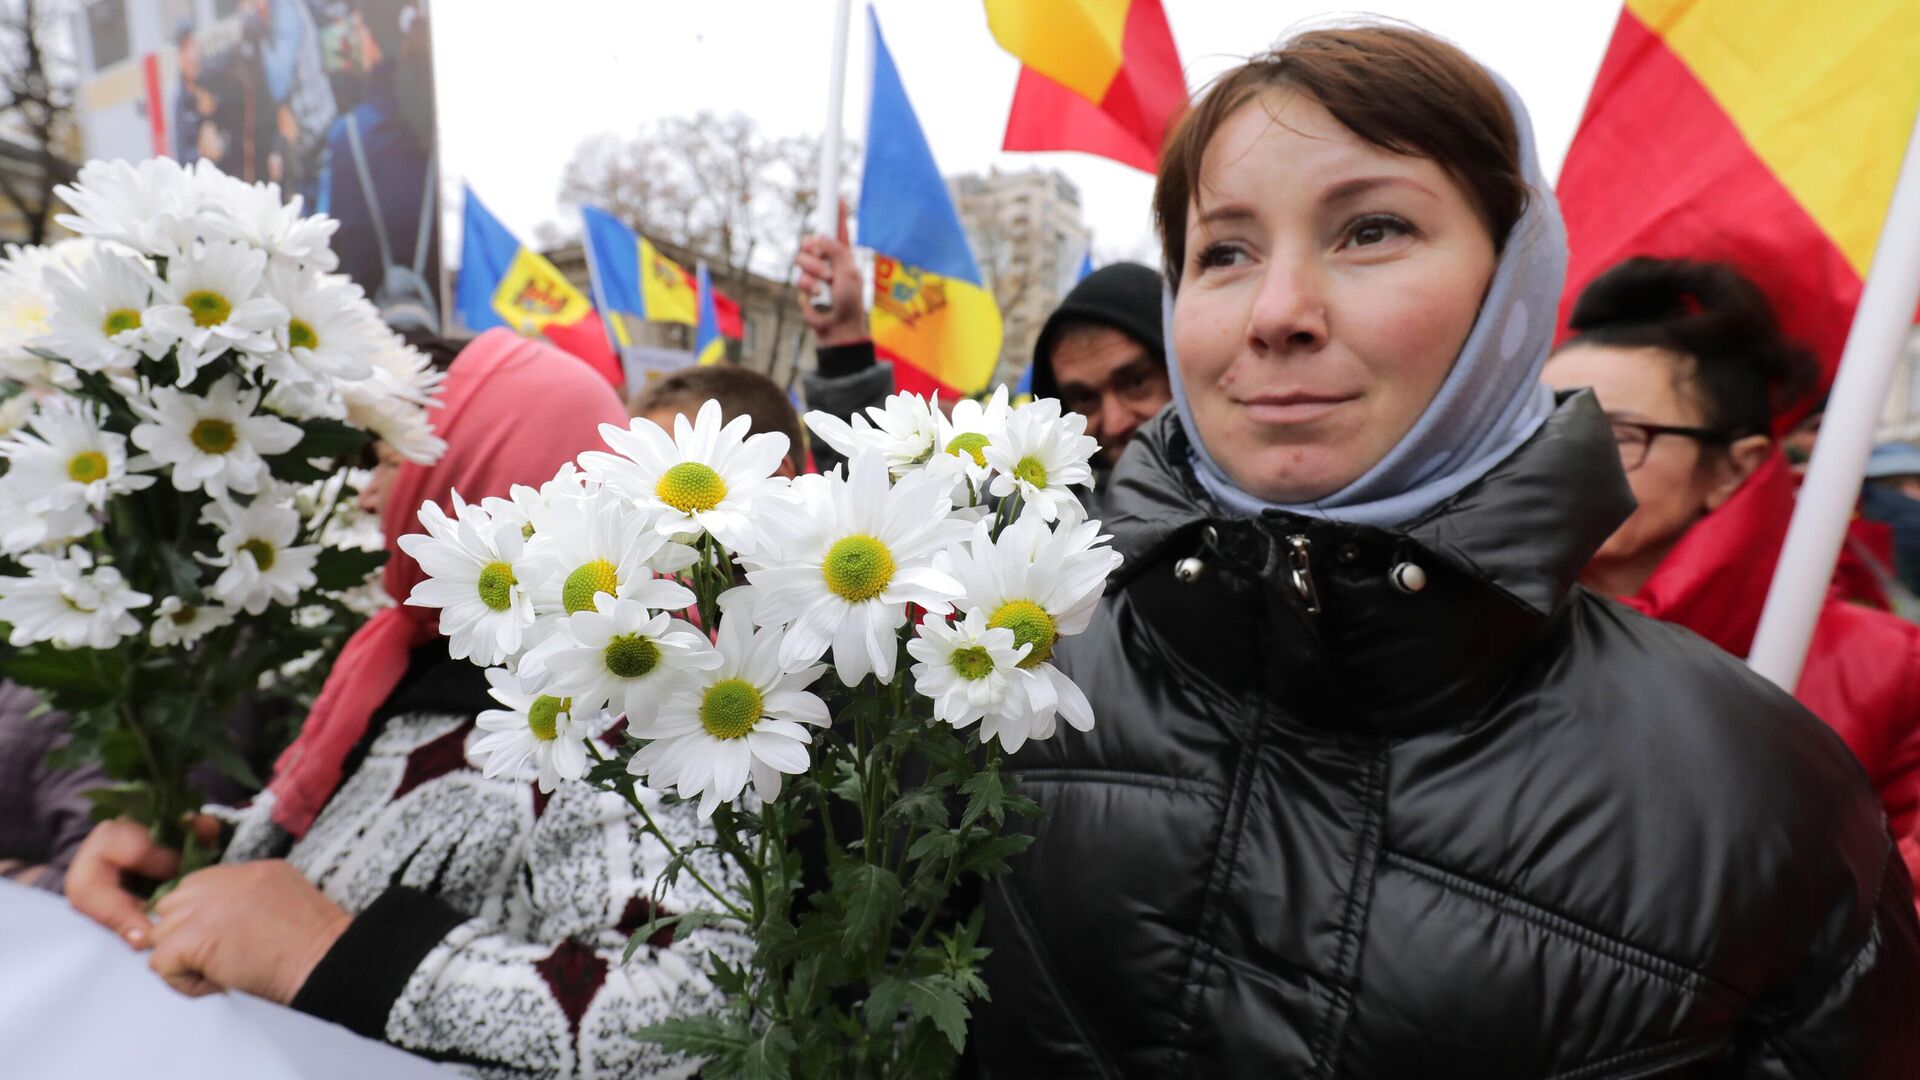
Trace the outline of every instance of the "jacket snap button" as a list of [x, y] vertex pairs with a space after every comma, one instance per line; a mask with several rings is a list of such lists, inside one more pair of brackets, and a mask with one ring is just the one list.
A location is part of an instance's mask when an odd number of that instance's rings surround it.
[[1402, 593], [1411, 594], [1418, 593], [1426, 587], [1427, 577], [1422, 567], [1410, 562], [1403, 562], [1393, 567], [1390, 573], [1390, 579], [1394, 587]]
[[1177, 580], [1184, 584], [1193, 584], [1201, 577], [1205, 569], [1205, 563], [1199, 558], [1190, 556], [1179, 560], [1174, 565], [1174, 574]]

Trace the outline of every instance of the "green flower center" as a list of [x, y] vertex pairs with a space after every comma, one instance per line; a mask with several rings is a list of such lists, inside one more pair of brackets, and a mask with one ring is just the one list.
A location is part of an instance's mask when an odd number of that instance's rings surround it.
[[719, 681], [707, 689], [703, 697], [700, 712], [701, 722], [706, 732], [717, 739], [730, 740], [745, 737], [763, 714], [763, 702], [759, 689], [742, 679], [734, 678]]
[[138, 310], [122, 308], [107, 313], [102, 325], [102, 333], [109, 338], [126, 331], [140, 328], [142, 324], [141, 314]]
[[289, 348], [305, 348], [312, 349], [317, 347], [318, 341], [317, 335], [310, 324], [297, 318], [290, 319], [288, 330]]
[[1050, 659], [1057, 636], [1057, 629], [1053, 618], [1040, 606], [1029, 601], [1017, 600], [1001, 605], [989, 618], [989, 628], [1009, 628], [1014, 632], [1016, 646], [1031, 644], [1032, 648], [1027, 657], [1020, 662], [1020, 668], [1031, 668]]
[[893, 578], [896, 567], [890, 552], [882, 542], [870, 536], [853, 535], [842, 538], [831, 546], [823, 562], [823, 572], [829, 590], [852, 603], [873, 599], [882, 593]]
[[970, 456], [977, 466], [983, 466], [987, 463], [983, 452], [989, 443], [987, 436], [977, 432], [964, 432], [955, 437], [946, 445], [945, 452], [955, 456]]
[[563, 607], [568, 615], [594, 610], [594, 597], [599, 593], [617, 594], [619, 584], [616, 567], [606, 560], [595, 560], [579, 567], [564, 580], [562, 591]]
[[681, 462], [668, 469], [661, 477], [656, 486], [656, 495], [663, 502], [684, 513], [713, 510], [727, 495], [727, 486], [718, 473], [707, 465], [696, 462]]
[[109, 467], [107, 458], [102, 452], [95, 450], [87, 450], [76, 455], [68, 462], [67, 473], [72, 481], [82, 484], [89, 484], [102, 479], [108, 475]]
[[225, 454], [232, 450], [237, 442], [237, 433], [233, 423], [224, 420], [209, 418], [198, 421], [190, 431], [189, 438], [193, 446], [201, 452], [209, 454]]
[[477, 582], [477, 593], [484, 604], [493, 611], [507, 611], [511, 605], [511, 591], [517, 580], [509, 563], [497, 561], [485, 565], [480, 571]]
[[188, 294], [184, 299], [184, 304], [188, 309], [197, 327], [204, 328], [224, 324], [231, 314], [232, 306], [228, 300], [219, 294], [208, 290], [199, 290]]
[[535, 526], [530, 522], [524, 524], [521, 531], [523, 539], [529, 539], [535, 534]]
[[1037, 488], [1045, 488], [1047, 483], [1047, 468], [1037, 457], [1028, 456], [1023, 458], [1015, 465], [1014, 474], [1016, 478]]
[[252, 555], [258, 568], [262, 573], [271, 570], [276, 560], [274, 545], [262, 539], [255, 538], [248, 540], [241, 544], [239, 550]]
[[556, 739], [559, 714], [571, 711], [571, 699], [543, 695], [535, 700], [529, 709], [527, 718], [529, 729], [536, 739], [546, 743]]
[[655, 668], [661, 657], [661, 652], [656, 643], [644, 636], [635, 633], [613, 637], [604, 650], [604, 662], [608, 671], [621, 679], [633, 679], [646, 676]]
[[184, 627], [192, 623], [197, 615], [197, 608], [190, 605], [183, 605], [180, 609], [171, 614], [170, 619], [175, 625]]
[[971, 646], [954, 650], [950, 659], [951, 665], [960, 676], [970, 681], [982, 679], [992, 673], [994, 666], [992, 657], [983, 646]]

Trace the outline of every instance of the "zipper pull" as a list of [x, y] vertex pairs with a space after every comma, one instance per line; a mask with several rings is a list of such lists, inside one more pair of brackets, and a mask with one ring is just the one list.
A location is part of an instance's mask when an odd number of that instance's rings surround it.
[[1292, 585], [1302, 601], [1309, 615], [1318, 615], [1322, 611], [1311, 572], [1310, 557], [1311, 543], [1308, 537], [1296, 534], [1288, 538], [1290, 574]]

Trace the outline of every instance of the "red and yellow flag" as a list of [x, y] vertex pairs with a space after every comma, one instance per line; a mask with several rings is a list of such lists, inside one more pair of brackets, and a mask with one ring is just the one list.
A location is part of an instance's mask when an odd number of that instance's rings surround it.
[[1769, 294], [1788, 332], [1817, 350], [1829, 378], [1839, 358], [1891, 197], [1920, 96], [1920, 5], [1911, 0], [1849, 0], [1845, 3], [1807, 3], [1802, 0], [1627, 0], [1560, 177], [1558, 193], [1568, 229], [1571, 258], [1562, 320], [1581, 289], [1602, 271], [1633, 255], [1722, 260], [1736, 264]]
[[1184, 73], [1159, 0], [985, 0], [990, 28], [1001, 46], [1023, 62], [1002, 148], [1015, 151], [1076, 150], [1104, 156], [1153, 173], [1167, 128], [1188, 102]]

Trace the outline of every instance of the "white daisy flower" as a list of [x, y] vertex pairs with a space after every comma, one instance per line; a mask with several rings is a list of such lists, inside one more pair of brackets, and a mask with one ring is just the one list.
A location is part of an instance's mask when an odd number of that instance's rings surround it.
[[0, 442], [0, 456], [10, 461], [8, 473], [26, 491], [34, 493], [36, 508], [44, 511], [65, 509], [78, 505], [102, 511], [110, 498], [150, 487], [155, 478], [128, 473], [126, 437], [104, 430], [99, 406], [64, 397], [51, 397], [42, 402], [25, 429]]
[[823, 728], [831, 722], [825, 702], [807, 689], [825, 669], [819, 664], [791, 672], [781, 661], [783, 631], [772, 627], [754, 631], [745, 619], [723, 619], [718, 642], [720, 666], [694, 675], [692, 684], [665, 701], [653, 723], [628, 725], [628, 734], [651, 741], [634, 755], [627, 768], [657, 790], [676, 789], [682, 798], [700, 796], [699, 815], [707, 819], [720, 804], [738, 798], [750, 779], [757, 797], [770, 802], [779, 796], [783, 774], [800, 774], [808, 768], [811, 737], [804, 724]]
[[988, 627], [986, 614], [976, 607], [957, 623], [930, 614], [921, 621], [917, 636], [907, 643], [907, 650], [918, 662], [912, 668], [915, 690], [933, 700], [935, 718], [960, 729], [982, 720], [981, 741], [999, 737], [1008, 752], [1017, 751], [1032, 727], [1025, 714], [1012, 717], [1012, 723], [1003, 725], [1002, 706], [1012, 681], [1022, 678], [1018, 666], [1032, 650], [1032, 644], [1017, 644], [1013, 629]]
[[91, 240], [68, 239], [50, 246], [5, 245], [0, 264], [0, 376], [33, 387], [52, 386], [59, 374], [55, 365], [27, 350], [45, 347], [41, 340], [51, 330], [55, 306], [52, 284], [55, 277], [66, 270], [84, 267], [92, 257], [96, 246]]
[[368, 378], [340, 385], [347, 422], [374, 434], [408, 460], [431, 465], [444, 453], [447, 444], [432, 431], [425, 409], [437, 402], [435, 397], [445, 372], [433, 368], [427, 355], [406, 345], [397, 335], [388, 335], [370, 354], [371, 373]]
[[88, 535], [97, 528], [97, 520], [83, 502], [55, 509], [36, 509], [34, 505], [42, 501], [38, 493], [13, 476], [0, 477], [0, 553], [16, 555], [51, 544], [62, 543]]
[[967, 483], [968, 503], [985, 503], [993, 470], [986, 457], [987, 447], [1005, 442], [1007, 421], [1011, 412], [1006, 385], [1002, 384], [985, 403], [968, 398], [954, 403], [951, 416], [935, 411], [936, 443], [941, 452], [932, 459], [929, 467], [949, 461], [957, 464]]
[[836, 674], [850, 687], [870, 673], [889, 682], [896, 668], [899, 629], [906, 623], [906, 604], [916, 604], [929, 612], [945, 614], [962, 591], [960, 582], [934, 566], [935, 555], [966, 535], [970, 523], [950, 516], [952, 487], [945, 477], [915, 473], [891, 485], [882, 452], [868, 447], [851, 460], [847, 474], [805, 478], [782, 508], [766, 507], [770, 533], [783, 537], [777, 548], [743, 558], [756, 593], [752, 616], [759, 625], [788, 625], [781, 662], [790, 667], [818, 658], [831, 644]]
[[[603, 709], [626, 714], [629, 725], [653, 723], [662, 700], [679, 688], [689, 672], [717, 669], [722, 660], [706, 636], [692, 625], [663, 613], [655, 614], [638, 601], [599, 594], [597, 610], [583, 611], [566, 618], [564, 631], [550, 639], [558, 643], [544, 661], [552, 676], [546, 692], [571, 698], [580, 713], [594, 713]], [[690, 606], [694, 600], [692, 592], [684, 589], [685, 601], [676, 607]]]
[[78, 369], [89, 372], [132, 369], [141, 358], [158, 359], [166, 354], [168, 343], [155, 340], [142, 325], [145, 311], [152, 305], [152, 279], [146, 267], [136, 258], [100, 251], [81, 268], [63, 268], [49, 275], [48, 284], [54, 304], [49, 322], [49, 333], [37, 346], [58, 355]]
[[128, 403], [143, 420], [129, 435], [134, 445], [149, 452], [156, 463], [170, 468], [173, 486], [180, 491], [204, 490], [211, 496], [222, 499], [228, 491], [255, 494], [270, 474], [263, 456], [290, 452], [304, 437], [301, 428], [275, 417], [254, 413], [262, 395], [258, 389], [242, 388], [236, 376], [224, 376], [201, 397], [164, 387], [153, 389], [150, 402], [135, 396]]
[[938, 441], [937, 400], [931, 403], [918, 395], [902, 392], [888, 397], [881, 407], [867, 407], [865, 416], [857, 414], [849, 420], [818, 410], [807, 413], [805, 419], [809, 429], [849, 461], [865, 448], [875, 448], [882, 453], [891, 474], [898, 477], [927, 462], [942, 444]]
[[988, 628], [1012, 630], [1017, 645], [1030, 647], [1016, 669], [1024, 677], [1012, 680], [1003, 712], [1011, 715], [999, 731], [1009, 750], [1023, 740], [1010, 732], [1011, 716], [1026, 712], [1032, 723], [1027, 738], [1044, 739], [1051, 735], [1056, 712], [1079, 730], [1089, 730], [1095, 720], [1084, 693], [1049, 662], [1060, 639], [1083, 632], [1092, 618], [1107, 578], [1122, 560], [1117, 552], [1100, 545], [1099, 523], [1083, 521], [1077, 502], [1055, 526], [1049, 527], [1035, 511], [1024, 515], [994, 540], [987, 522], [977, 524], [971, 541], [950, 551], [949, 568], [963, 586], [967, 604], [984, 612]]
[[266, 267], [266, 256], [260, 250], [232, 241], [213, 241], [170, 260], [156, 303], [141, 315], [144, 328], [157, 340], [172, 343], [179, 370], [177, 385], [188, 386], [205, 364], [231, 349], [258, 355], [276, 350], [275, 332], [288, 326], [288, 312], [280, 302], [259, 294]]
[[507, 668], [499, 667], [486, 670], [491, 696], [506, 708], [479, 712], [475, 726], [484, 734], [467, 750], [470, 757], [488, 779], [504, 776], [537, 782], [542, 793], [551, 793], [562, 780], [579, 780], [587, 772], [588, 760], [585, 741], [590, 735], [567, 699], [529, 691]]
[[300, 517], [287, 501], [267, 491], [242, 508], [220, 497], [203, 507], [202, 519], [220, 530], [218, 557], [195, 556], [205, 563], [225, 568], [209, 590], [215, 599], [255, 616], [264, 612], [270, 603], [289, 607], [298, 601], [301, 592], [316, 585], [314, 568], [320, 549], [317, 545], [294, 545], [300, 530]]
[[214, 236], [242, 242], [261, 249], [282, 262], [328, 273], [337, 268], [337, 257], [329, 245], [340, 222], [324, 214], [302, 215], [303, 197], [297, 194], [284, 201], [278, 183], [252, 184], [225, 175], [204, 159], [195, 165], [194, 178], [221, 211], [203, 218], [207, 231]]
[[190, 647], [209, 632], [231, 624], [235, 617], [232, 609], [216, 604], [191, 605], [175, 595], [162, 600], [155, 613], [149, 635], [150, 642], [156, 649], [177, 646]]
[[62, 554], [38, 553], [25, 555], [19, 560], [28, 571], [28, 577], [0, 577], [0, 621], [12, 626], [9, 643], [18, 648], [47, 640], [62, 649], [88, 648], [107, 649], [139, 631], [140, 623], [130, 610], [147, 606], [152, 597], [132, 589], [117, 569], [111, 566], [95, 567], [91, 554], [76, 545]]
[[525, 633], [536, 621], [530, 587], [546, 565], [526, 558], [521, 530], [510, 521], [494, 521], [481, 508], [465, 503], [456, 491], [452, 495], [455, 512], [451, 519], [431, 500], [422, 503], [417, 516], [428, 532], [399, 537], [399, 548], [418, 562], [428, 578], [416, 585], [405, 602], [409, 605], [441, 609], [439, 631], [450, 638], [450, 656], [484, 666], [497, 665], [520, 651]]
[[1069, 506], [1079, 506], [1078, 499], [1068, 488], [1073, 485], [1092, 486], [1093, 475], [1089, 461], [1098, 448], [1098, 440], [1085, 435], [1085, 418], [1075, 413], [1062, 417], [1058, 400], [1047, 397], [1013, 410], [1007, 418], [1005, 444], [988, 444], [983, 454], [995, 471], [990, 490], [993, 496], [1004, 498], [1018, 493], [1024, 502], [1037, 510], [1045, 521], [1053, 521]]
[[712, 399], [703, 404], [691, 425], [683, 414], [675, 417], [673, 437], [652, 422], [636, 417], [627, 429], [601, 424], [602, 439], [617, 453], [586, 452], [578, 459], [588, 478], [604, 484], [654, 516], [654, 528], [664, 535], [683, 537], [705, 531], [734, 553], [751, 550], [760, 540], [751, 514], [758, 496], [783, 489], [786, 481], [773, 475], [789, 452], [787, 436], [775, 432], [748, 436], [752, 419], [743, 415], [722, 426], [720, 404]]
[[89, 162], [82, 167], [74, 184], [55, 187], [55, 193], [74, 213], [56, 215], [56, 221], [77, 234], [120, 243], [143, 255], [174, 259], [193, 245], [198, 201], [189, 174], [174, 160], [155, 156], [133, 165], [123, 160]]
[[278, 264], [267, 271], [266, 295], [283, 305], [289, 314], [286, 324], [276, 330], [281, 350], [301, 367], [328, 380], [356, 381], [371, 378], [373, 371], [369, 358], [391, 332], [383, 325], [358, 285], [343, 276], [304, 271]]

